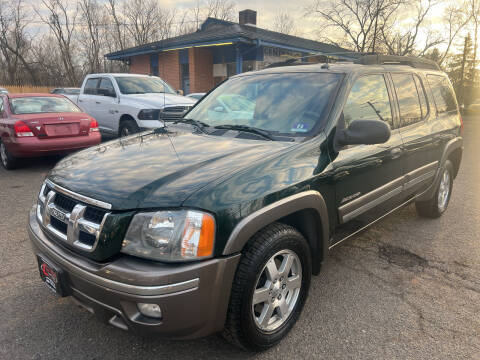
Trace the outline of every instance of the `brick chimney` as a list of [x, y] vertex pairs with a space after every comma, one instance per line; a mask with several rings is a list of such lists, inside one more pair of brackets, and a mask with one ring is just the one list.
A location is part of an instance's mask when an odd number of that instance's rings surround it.
[[247, 9], [246, 10], [240, 11], [239, 14], [239, 24], [242, 25], [247, 25], [256, 26], [256, 22], [257, 12], [253, 10]]

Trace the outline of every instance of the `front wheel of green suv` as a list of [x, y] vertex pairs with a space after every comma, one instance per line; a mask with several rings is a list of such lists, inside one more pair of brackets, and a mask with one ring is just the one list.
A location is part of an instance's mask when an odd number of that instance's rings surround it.
[[224, 333], [224, 337], [230, 342], [247, 350], [254, 351], [262, 351], [276, 344], [289, 332], [297, 320], [305, 303], [311, 279], [311, 256], [309, 247], [304, 237], [293, 227], [278, 223], [274, 223], [257, 233], [246, 246], [236, 272], [231, 294]]

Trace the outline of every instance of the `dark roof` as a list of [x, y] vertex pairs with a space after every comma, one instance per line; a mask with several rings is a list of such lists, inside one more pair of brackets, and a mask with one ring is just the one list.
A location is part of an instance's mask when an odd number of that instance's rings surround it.
[[347, 50], [337, 46], [303, 38], [263, 29], [249, 25], [242, 25], [235, 23], [212, 18], [208, 18], [199, 30], [193, 33], [179, 36], [111, 53], [104, 55], [109, 59], [120, 59], [142, 54], [147, 54], [156, 52], [167, 49], [198, 44], [206, 44], [220, 41], [253, 43], [259, 41], [271, 46], [277, 45], [301, 50], [324, 53], [346, 52]]

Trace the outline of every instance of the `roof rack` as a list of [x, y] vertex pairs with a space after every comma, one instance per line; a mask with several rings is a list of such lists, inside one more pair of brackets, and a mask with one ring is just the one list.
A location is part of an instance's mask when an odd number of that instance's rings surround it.
[[421, 69], [440, 70], [439, 66], [434, 61], [423, 58], [389, 55], [384, 55], [373, 53], [365, 53], [355, 52], [342, 52], [320, 53], [294, 58], [291, 58], [284, 61], [273, 63], [267, 66], [267, 68], [272, 68], [284, 66], [305, 65], [316, 64], [312, 62], [303, 62], [300, 60], [321, 56], [325, 57], [327, 65], [330, 61], [328, 60], [333, 57], [338, 58], [338, 61], [348, 61], [356, 64], [369, 65], [405, 65]]
[[353, 62], [357, 64], [370, 65], [405, 65], [421, 69], [440, 70], [438, 64], [431, 60], [422, 58], [410, 57], [404, 56], [384, 55], [376, 54], [374, 55], [367, 55], [358, 58]]

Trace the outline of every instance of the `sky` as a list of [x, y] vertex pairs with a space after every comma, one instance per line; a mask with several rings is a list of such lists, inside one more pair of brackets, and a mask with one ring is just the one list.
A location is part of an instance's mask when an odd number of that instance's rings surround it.
[[[251, 9], [257, 11], [257, 26], [262, 28], [271, 29], [276, 16], [282, 13], [286, 13], [294, 19], [295, 23], [295, 35], [321, 41], [326, 38], [335, 40], [339, 40], [343, 35], [341, 31], [330, 28], [326, 29], [319, 24], [319, 17], [308, 12], [308, 8], [316, 0], [232, 0], [236, 5], [236, 14], [234, 20], [238, 22], [238, 11], [246, 9]], [[440, 32], [445, 31], [441, 20], [445, 9], [445, 2], [451, 1], [454, 2], [457, 0], [441, 0], [442, 4], [434, 6], [429, 14], [427, 23], [430, 28]], [[195, 7], [198, 1], [203, 2], [206, 0], [158, 0], [162, 7], [179, 11]], [[406, 12], [399, 17], [405, 25], [413, 14]], [[27, 3], [38, 5], [40, 0], [24, 0]], [[422, 43], [425, 39], [425, 34], [421, 33], [417, 42]], [[462, 42], [462, 37], [466, 34], [465, 30], [457, 40], [456, 43]], [[77, 0], [65, 0], [72, 3]], [[445, 47], [441, 45], [439, 47], [441, 51]], [[334, 0], [322, 0], [326, 2]], [[415, 11], [412, 7], [411, 12]]]

